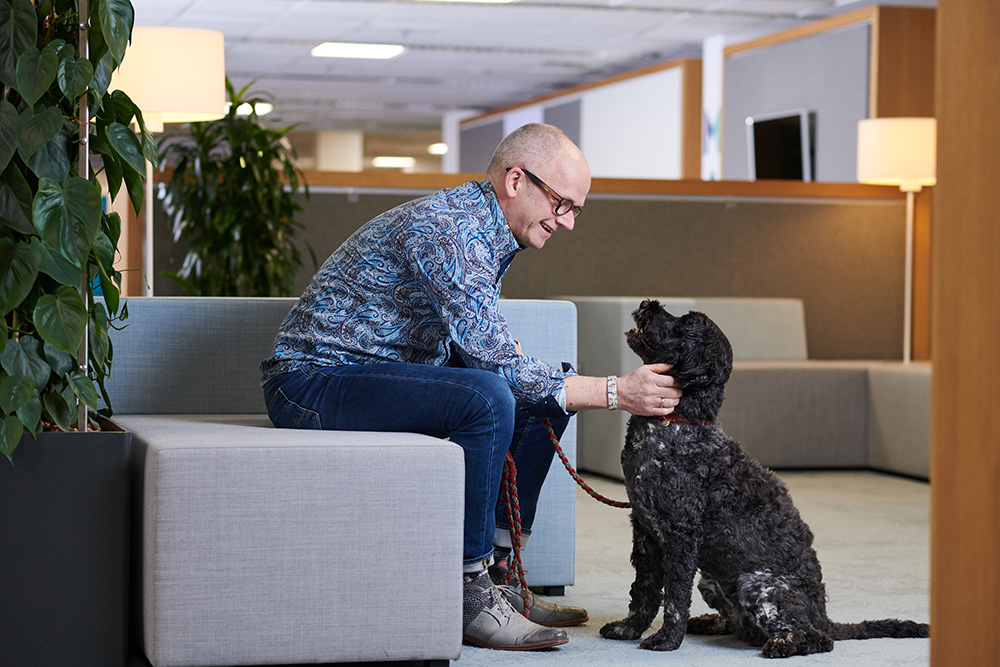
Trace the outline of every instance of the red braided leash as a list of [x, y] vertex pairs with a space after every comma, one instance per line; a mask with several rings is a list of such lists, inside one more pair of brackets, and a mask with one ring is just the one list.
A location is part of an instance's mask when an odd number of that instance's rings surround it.
[[621, 501], [612, 500], [600, 494], [591, 488], [580, 476], [570, 463], [562, 449], [552, 426], [548, 419], [543, 419], [543, 422], [558, 456], [569, 473], [579, 486], [595, 499], [610, 506], [620, 508], [631, 508], [630, 503]]
[[501, 488], [507, 513], [512, 546], [512, 555], [514, 567], [508, 565], [505, 584], [510, 584], [515, 577], [515, 572], [519, 584], [520, 594], [524, 604], [524, 615], [527, 619], [530, 606], [530, 602], [521, 554], [521, 541], [522, 537], [519, 505], [516, 482], [516, 467], [512, 455], [508, 452], [506, 456], [501, 484]]
[[[512, 555], [514, 567], [508, 567], [505, 583], [510, 584], [516, 577], [524, 605], [524, 616], [527, 617], [530, 606], [530, 599], [521, 556], [522, 536], [519, 505], [516, 481], [516, 466], [509, 451], [506, 456], [501, 483], [501, 491], [507, 513], [512, 546]], [[549, 419], [542, 419], [557, 454], [572, 477], [588, 494], [603, 503], [617, 508], [631, 508], [629, 503], [609, 499], [595, 491], [583, 480], [572, 466], [562, 449]]]

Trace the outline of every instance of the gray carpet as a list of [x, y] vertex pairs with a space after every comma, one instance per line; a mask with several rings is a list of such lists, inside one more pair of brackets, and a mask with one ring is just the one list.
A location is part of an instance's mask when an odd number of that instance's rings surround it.
[[[832, 619], [847, 622], [889, 617], [907, 618], [924, 622], [929, 620], [929, 484], [871, 472], [781, 472], [803, 517], [813, 531], [829, 597], [828, 610]], [[762, 664], [759, 652], [730, 638], [688, 636], [677, 651], [665, 654], [640, 650], [635, 642], [620, 642], [602, 639], [597, 633], [602, 624], [625, 616], [633, 573], [629, 561], [631, 534], [627, 511], [603, 506], [578, 489], [576, 583], [555, 601], [587, 607], [591, 620], [583, 626], [568, 629], [570, 643], [554, 649], [535, 652], [498, 652], [465, 645], [457, 667], [517, 666], [562, 667], [585, 665], [673, 665], [724, 667]], [[929, 639], [879, 640], [837, 642], [832, 653], [788, 659], [794, 664], [878, 667], [929, 665]], [[616, 499], [626, 499], [623, 485], [613, 481], [594, 477], [587, 481], [601, 494]], [[696, 592], [691, 614], [705, 613], [709, 610]]]
[[[929, 621], [929, 484], [871, 472], [781, 472], [801, 514], [812, 529], [829, 596], [828, 609], [833, 620], [848, 622], [887, 617], [907, 618], [924, 622]], [[688, 636], [677, 651], [666, 654], [640, 650], [637, 642], [621, 642], [602, 639], [597, 632], [603, 624], [625, 616], [633, 572], [630, 564], [631, 532], [627, 511], [602, 505], [577, 489], [577, 524], [576, 583], [554, 601], [586, 607], [592, 619], [585, 625], [568, 629], [570, 643], [552, 649], [533, 652], [488, 650], [466, 645], [454, 667], [528, 667], [631, 666], [736, 667], [763, 664], [758, 651], [727, 637]], [[789, 665], [834, 665], [838, 667], [908, 667], [929, 665], [929, 639], [879, 640], [837, 642], [832, 653], [789, 658]], [[589, 475], [586, 480], [601, 494], [614, 499], [626, 500], [623, 484]], [[692, 614], [705, 613], [709, 610], [695, 591]], [[129, 667], [149, 667], [149, 663], [137, 653], [130, 660]], [[417, 663], [381, 663], [385, 667], [414, 667]], [[367, 667], [370, 662], [338, 667]]]

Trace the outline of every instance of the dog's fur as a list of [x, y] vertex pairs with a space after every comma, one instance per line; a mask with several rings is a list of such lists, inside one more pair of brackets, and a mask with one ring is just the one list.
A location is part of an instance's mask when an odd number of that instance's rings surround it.
[[[629, 346], [647, 363], [671, 363], [671, 374], [684, 393], [676, 410], [678, 421], [632, 416], [621, 461], [632, 508], [634, 580], [628, 618], [601, 627], [601, 636], [616, 639], [638, 639], [650, 625], [663, 601], [663, 628], [640, 642], [640, 648], [663, 651], [678, 649], [685, 634], [734, 634], [771, 658], [831, 651], [835, 640], [883, 637], [927, 637], [928, 625], [892, 619], [851, 624], [833, 623], [826, 615], [825, 590], [811, 532], [795, 508], [784, 484], [725, 434], [716, 419], [732, 367], [732, 348], [722, 331], [703, 313], [694, 312], [675, 318], [654, 301], [644, 301], [633, 314], [637, 327], [626, 334]], [[692, 590], [696, 569], [702, 573], [698, 588], [708, 605], [720, 612], [689, 619]]]

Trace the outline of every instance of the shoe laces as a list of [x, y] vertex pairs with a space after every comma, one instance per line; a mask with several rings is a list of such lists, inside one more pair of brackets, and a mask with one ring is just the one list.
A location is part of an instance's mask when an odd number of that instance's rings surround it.
[[487, 589], [487, 593], [490, 597], [491, 603], [487, 605], [487, 608], [496, 608], [500, 614], [506, 617], [518, 614], [518, 613], [504, 595], [502, 589], [507, 589], [511, 587], [504, 585], [503, 586], [495, 585]]

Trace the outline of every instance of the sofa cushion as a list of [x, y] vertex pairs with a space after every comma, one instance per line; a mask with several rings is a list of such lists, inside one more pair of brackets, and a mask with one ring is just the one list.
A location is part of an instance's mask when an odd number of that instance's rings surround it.
[[758, 362], [735, 362], [719, 418], [724, 429], [765, 466], [779, 468], [862, 468], [867, 466], [867, 364], [862, 362], [823, 361], [781, 362]]
[[272, 353], [275, 336], [282, 321], [297, 300], [291, 298], [191, 297], [130, 297], [127, 301], [129, 318], [122, 329], [111, 332], [115, 362], [106, 386], [116, 415], [185, 413], [205, 414], [224, 413], [245, 414], [266, 412], [260, 381], [259, 363]]
[[930, 471], [931, 362], [896, 363], [895, 362], [872, 363], [869, 368], [868, 465], [873, 468], [928, 479]]

